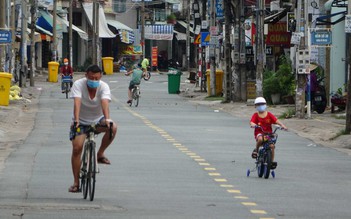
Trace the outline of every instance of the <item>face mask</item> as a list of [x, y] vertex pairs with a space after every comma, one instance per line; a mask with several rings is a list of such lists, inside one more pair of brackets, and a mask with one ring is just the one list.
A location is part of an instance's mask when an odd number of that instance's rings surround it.
[[69, 64], [67, 62], [63, 64], [67, 66]]
[[96, 88], [99, 87], [100, 81], [90, 80], [88, 78], [87, 83], [88, 87], [92, 88]]
[[256, 107], [256, 108], [258, 112], [262, 112], [266, 110], [267, 106], [265, 105], [260, 105]]

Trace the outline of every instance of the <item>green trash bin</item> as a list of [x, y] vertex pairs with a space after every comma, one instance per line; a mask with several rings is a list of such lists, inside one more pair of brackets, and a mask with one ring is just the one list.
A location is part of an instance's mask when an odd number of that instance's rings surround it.
[[180, 81], [182, 73], [182, 72], [176, 69], [170, 68], [168, 72], [168, 93], [171, 94], [178, 94], [180, 91]]

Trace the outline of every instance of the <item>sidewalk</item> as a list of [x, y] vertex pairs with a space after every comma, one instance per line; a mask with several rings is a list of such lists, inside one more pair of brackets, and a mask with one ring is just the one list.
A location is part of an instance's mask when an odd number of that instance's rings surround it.
[[[311, 119], [305, 119], [291, 118], [287, 119], [281, 118], [280, 119], [288, 128], [291, 131], [302, 137], [312, 140], [315, 144], [336, 149], [337, 150], [351, 155], [351, 135], [340, 135], [345, 128], [345, 112], [336, 113], [332, 114], [328, 108], [323, 114], [312, 113]], [[200, 92], [200, 87], [193, 84], [188, 81], [189, 73], [185, 71], [182, 76], [180, 90], [181, 91], [180, 95], [188, 99], [195, 104], [203, 105], [207, 105], [214, 109], [226, 112], [236, 117], [247, 118], [249, 127], [249, 121], [253, 113], [256, 112], [254, 106], [249, 105], [245, 102], [222, 103], [219, 100], [215, 101], [206, 100], [207, 92]], [[276, 106], [269, 106], [268, 110], [278, 117], [281, 117], [287, 113], [289, 109], [294, 109], [294, 105], [278, 105]]]

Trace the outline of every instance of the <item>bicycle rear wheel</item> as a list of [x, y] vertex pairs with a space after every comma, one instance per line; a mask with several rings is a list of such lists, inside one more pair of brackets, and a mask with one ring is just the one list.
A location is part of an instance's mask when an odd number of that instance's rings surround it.
[[151, 77], [151, 73], [148, 71], [147, 71], [144, 77], [143, 77], [145, 81], [148, 81]]
[[89, 156], [90, 156], [89, 162], [89, 166], [88, 175], [87, 185], [89, 192], [90, 201], [93, 201], [95, 192], [96, 173], [96, 164], [95, 147], [95, 142], [91, 142], [90, 148], [90, 152]]
[[137, 107], [139, 103], [140, 93], [138, 92], [140, 92], [138, 88], [137, 87], [134, 91], [135, 106], [136, 107]]

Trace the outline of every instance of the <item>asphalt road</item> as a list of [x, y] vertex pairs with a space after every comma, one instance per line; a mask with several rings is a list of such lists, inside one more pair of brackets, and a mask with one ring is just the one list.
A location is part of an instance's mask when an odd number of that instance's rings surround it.
[[167, 94], [167, 75], [153, 75], [149, 82], [142, 82], [141, 89], [142, 95], [138, 108], [126, 106], [128, 78], [120, 74], [104, 75], [103, 80], [109, 83], [114, 97], [110, 107], [112, 117], [118, 124], [117, 138], [106, 153], [112, 164], [108, 166], [100, 165], [100, 172], [97, 177], [95, 200], [92, 202], [82, 199], [82, 195], [68, 193], [68, 188], [73, 182], [70, 163], [71, 146], [68, 137], [72, 106], [72, 100], [68, 100], [61, 94], [59, 85], [47, 86], [41, 95], [34, 128], [28, 138], [11, 153], [0, 176], [0, 219], [20, 218], [24, 219], [89, 218], [264, 218], [350, 218], [351, 182], [350, 157], [335, 150], [319, 146], [290, 132], [280, 132], [276, 153], [278, 164], [275, 179], [260, 179], [255, 172], [246, 178], [246, 170], [255, 166], [250, 156], [254, 145], [253, 130], [249, 128], [247, 119], [233, 116], [223, 112], [218, 112], [206, 106], [194, 104], [175, 94]]

